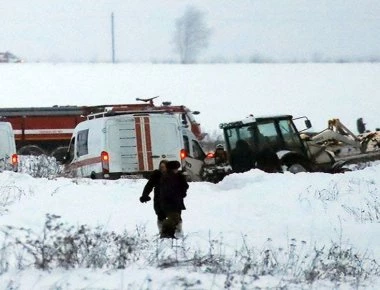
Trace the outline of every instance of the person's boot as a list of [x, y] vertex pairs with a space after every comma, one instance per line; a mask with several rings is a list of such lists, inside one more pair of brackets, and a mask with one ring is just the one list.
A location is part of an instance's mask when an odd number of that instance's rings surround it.
[[175, 231], [175, 237], [178, 238], [182, 238], [184, 236], [182, 228], [182, 221], [180, 221], [177, 225]]
[[176, 238], [174, 234], [175, 234], [175, 229], [171, 227], [171, 226], [166, 223], [163, 223], [163, 226], [160, 234], [160, 238], [170, 238], [174, 239]]
[[167, 230], [169, 231], [163, 230], [160, 235], [161, 240], [162, 239], [169, 238], [173, 239], [177, 239], [177, 237], [173, 234], [176, 233], [172, 230]]
[[157, 225], [160, 236], [162, 232], [162, 227], [163, 221], [159, 220], [157, 220]]

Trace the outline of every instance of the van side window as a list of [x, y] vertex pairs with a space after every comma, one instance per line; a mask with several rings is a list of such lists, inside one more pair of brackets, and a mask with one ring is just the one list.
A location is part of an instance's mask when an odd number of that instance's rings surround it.
[[189, 140], [188, 136], [185, 135], [183, 136], [184, 144], [185, 149], [184, 147], [185, 151], [186, 149], [187, 154], [190, 154], [190, 147]]
[[89, 129], [84, 130], [80, 131], [79, 131], [77, 135], [77, 153], [78, 157], [80, 156], [87, 155], [88, 153], [88, 135]]
[[196, 159], [200, 160], [204, 160], [205, 158], [205, 154], [199, 144], [199, 143], [194, 140], [192, 141], [193, 157]]

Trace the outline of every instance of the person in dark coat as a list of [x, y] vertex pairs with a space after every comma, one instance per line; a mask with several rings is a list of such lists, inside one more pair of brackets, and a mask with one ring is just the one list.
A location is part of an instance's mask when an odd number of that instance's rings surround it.
[[177, 226], [182, 222], [181, 215], [181, 211], [186, 209], [183, 201], [187, 194], [187, 190], [189, 186], [184, 175], [179, 172], [180, 164], [178, 161], [169, 161], [167, 164], [167, 172], [163, 175], [161, 179], [160, 190], [160, 201], [161, 209], [165, 212], [166, 218], [163, 222], [162, 227], [161, 238], [175, 238], [175, 234]]
[[161, 209], [160, 200], [160, 184], [162, 175], [166, 173], [167, 170], [166, 165], [168, 160], [162, 160], [159, 164], [159, 170], [154, 170], [143, 190], [142, 196], [140, 198], [140, 203], [145, 203], [151, 200], [149, 195], [154, 188], [154, 198], [153, 200], [154, 210], [157, 216], [157, 225], [160, 233], [161, 233], [163, 221], [166, 219], [166, 213]]
[[222, 144], [218, 144], [216, 147], [214, 154], [215, 162], [216, 165], [221, 165], [226, 163], [227, 161], [227, 154], [225, 150], [224, 151], [224, 146]]
[[254, 168], [255, 160], [255, 155], [253, 151], [249, 145], [247, 141], [241, 139], [236, 142], [236, 146], [231, 152], [230, 160], [230, 164], [234, 172], [239, 173], [245, 172], [250, 170], [250, 169]]

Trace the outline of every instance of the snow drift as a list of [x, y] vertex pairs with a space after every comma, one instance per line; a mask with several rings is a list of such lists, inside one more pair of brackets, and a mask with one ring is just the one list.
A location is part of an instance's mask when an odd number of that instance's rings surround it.
[[[186, 202], [187, 210], [183, 212], [185, 238], [176, 242], [179, 247], [186, 245], [186, 253], [207, 253], [212, 247], [217, 252], [230, 257], [244, 245], [260, 253], [268, 249], [289, 249], [293, 246], [306, 255], [311, 255], [315, 250], [336, 245], [374, 261], [380, 261], [380, 247], [378, 241], [380, 237], [380, 207], [379, 196], [380, 165], [357, 171], [334, 175], [318, 173], [282, 174], [267, 174], [258, 170], [228, 176], [220, 184], [200, 183], [191, 183]], [[29, 229], [35, 233], [42, 233], [47, 214], [60, 216], [60, 220], [65, 224], [75, 226], [85, 225], [90, 228], [101, 228], [103, 232], [134, 232], [138, 228], [144, 228], [147, 242], [147, 252], [154, 256], [155, 251], [174, 251], [171, 244], [163, 244], [157, 240], [156, 218], [151, 204], [141, 204], [138, 200], [146, 180], [121, 179], [116, 181], [56, 178], [52, 179], [36, 178], [23, 174], [4, 172], [0, 174], [1, 209], [2, 239], [4, 239], [4, 226], [15, 228]], [[175, 279], [189, 275], [203, 285], [200, 289], [210, 289], [212, 275], [201, 271], [193, 271], [183, 267], [171, 267], [160, 273], [145, 261], [129, 265], [127, 269], [137, 275], [128, 275], [122, 270], [113, 270], [116, 277], [122, 277], [124, 285], [140, 285], [141, 272], [145, 273], [143, 280], [151, 285], [149, 289], [158, 289], [169, 282], [180, 290], [182, 284]], [[5, 286], [17, 277], [21, 289], [26, 289], [35, 270], [28, 268], [16, 273], [17, 267], [10, 265], [8, 271], [2, 274]], [[64, 278], [68, 285], [83, 285], [85, 277], [94, 276], [84, 270], [67, 270]], [[273, 274], [267, 274], [250, 280], [249, 284], [261, 287], [279, 285], [282, 278]], [[48, 280], [51, 286], [60, 278], [58, 272], [48, 278], [45, 274], [40, 274], [43, 278], [36, 282], [41, 290]], [[101, 287], [120, 288], [120, 281], [114, 277]], [[226, 276], [221, 274], [215, 283], [222, 287], [226, 280]], [[241, 289], [242, 284], [236, 281], [230, 284], [230, 289]], [[365, 281], [365, 287], [372, 285]]]

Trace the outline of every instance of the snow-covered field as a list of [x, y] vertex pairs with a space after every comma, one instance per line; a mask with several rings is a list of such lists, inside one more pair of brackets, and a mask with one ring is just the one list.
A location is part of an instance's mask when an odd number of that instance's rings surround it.
[[211, 132], [218, 128], [219, 123], [243, 118], [248, 115], [291, 114], [295, 116], [308, 116], [312, 121], [315, 132], [325, 129], [329, 118], [338, 118], [352, 130], [356, 132], [356, 118], [363, 117], [370, 130], [380, 126], [378, 115], [380, 104], [380, 63], [344, 64], [219, 64], [211, 65], [139, 64], [45, 64], [25, 63], [25, 64], [0, 65], [0, 106], [4, 107], [70, 105], [90, 105], [116, 103], [133, 103], [136, 97], [148, 97], [161, 96], [158, 102], [169, 100], [176, 104], [183, 104], [194, 110], [198, 110], [202, 113], [197, 117], [205, 131]]
[[[357, 171], [333, 175], [319, 173], [281, 174], [267, 174], [257, 170], [229, 176], [219, 184], [191, 183], [186, 202], [187, 210], [183, 212], [185, 237], [174, 242], [157, 239], [156, 219], [151, 203], [141, 204], [138, 199], [145, 184], [144, 180], [121, 179], [116, 181], [56, 178], [34, 178], [24, 172], [39, 170], [40, 175], [54, 175], [26, 160], [21, 173], [0, 172], [0, 289], [264, 289], [357, 289], [379, 289], [380, 242], [380, 163]], [[380, 84], [380, 64], [290, 64], [182, 65], [120, 64], [23, 64], [0, 66], [0, 103], [1, 107], [22, 106], [82, 105], [133, 102], [135, 97], [162, 96], [162, 100], [169, 100], [202, 112], [198, 119], [208, 131], [214, 130], [220, 122], [242, 118], [250, 113], [261, 115], [284, 113], [310, 116], [316, 131], [324, 129], [328, 118], [338, 117], [354, 131], [356, 118], [363, 117], [369, 128], [380, 127], [378, 115]], [[88, 237], [97, 237], [101, 244], [82, 244]], [[120, 241], [129, 242], [128, 249], [120, 249]], [[35, 266], [36, 260], [38, 265], [46, 265], [45, 271]], [[70, 260], [75, 267], [71, 269], [66, 260]], [[74, 252], [76, 257], [67, 255]]]
[[[333, 175], [319, 173], [281, 174], [267, 174], [257, 170], [242, 174], [231, 175], [219, 184], [191, 183], [186, 202], [187, 210], [183, 212], [185, 238], [178, 240], [173, 248], [170, 241], [157, 240], [156, 220], [151, 203], [141, 204], [138, 199], [146, 181], [125, 179], [114, 181], [57, 178], [52, 180], [33, 178], [25, 174], [6, 172], [0, 173], [0, 208], [2, 256], [0, 283], [0, 289], [224, 289], [251, 289], [255, 287], [274, 288], [286, 285], [299, 289], [310, 287], [316, 289], [336, 287], [340, 286], [344, 289], [360, 286], [364, 289], [377, 289], [380, 284], [380, 280], [373, 272], [367, 280], [356, 280], [342, 274], [340, 282], [318, 279], [312, 284], [308, 284], [303, 274], [292, 271], [307, 271], [315, 261], [311, 260], [317, 249], [327, 252], [332, 245], [357, 255], [357, 264], [367, 270], [375, 265], [373, 260], [380, 261], [380, 202], [380, 164], [363, 170]], [[42, 238], [46, 214], [57, 215], [67, 227], [85, 225], [93, 229], [100, 227], [102, 232], [136, 233], [136, 227], [147, 240], [146, 249], [141, 249], [142, 257], [124, 269], [107, 268], [93, 269], [78, 268], [68, 270], [53, 267], [50, 271], [36, 270], [33, 265], [17, 267], [17, 257], [27, 265], [28, 254], [20, 254], [20, 249], [6, 253], [9, 241], [16, 237], [22, 240], [22, 230], [16, 232], [15, 228], [30, 229]], [[230, 265], [231, 269], [242, 266], [242, 259], [233, 258], [245, 251], [259, 263], [266, 253], [271, 253], [270, 261], [282, 267], [290, 264], [289, 269], [281, 270], [272, 265], [275, 270], [258, 275], [251, 269], [244, 275], [209, 272], [206, 268], [180, 264], [193, 259], [197, 255], [209, 255], [212, 250], [215, 258], [228, 257], [237, 263]], [[166, 268], [161, 266], [170, 258], [178, 263]], [[342, 268], [350, 262], [349, 257], [341, 257]], [[291, 254], [297, 255], [297, 263]], [[226, 286], [232, 275], [229, 288]]]

